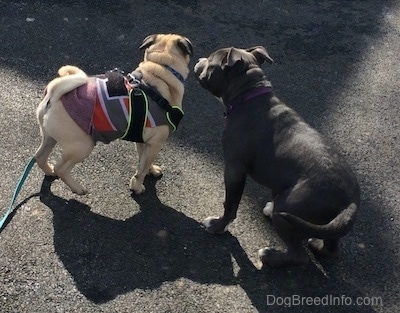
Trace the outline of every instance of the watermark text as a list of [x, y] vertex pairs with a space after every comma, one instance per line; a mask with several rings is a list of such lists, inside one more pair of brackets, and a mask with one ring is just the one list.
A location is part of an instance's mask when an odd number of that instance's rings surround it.
[[319, 297], [311, 297], [296, 295], [287, 296], [283, 296], [267, 295], [267, 306], [282, 306], [286, 307], [305, 306], [383, 306], [383, 302], [381, 297], [358, 297], [354, 298], [349, 296], [343, 295], [339, 296], [327, 295]]

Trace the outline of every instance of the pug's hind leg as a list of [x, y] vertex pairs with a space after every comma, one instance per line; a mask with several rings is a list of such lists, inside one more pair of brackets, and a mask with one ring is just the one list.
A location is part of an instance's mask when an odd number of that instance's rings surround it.
[[57, 143], [55, 139], [46, 134], [42, 131], [43, 132], [41, 145], [40, 145], [35, 154], [35, 158], [40, 168], [44, 171], [45, 175], [50, 176], [55, 176], [54, 169], [52, 165], [48, 163], [48, 159], [50, 154], [52, 150], [56, 144]]
[[86, 189], [73, 179], [71, 172], [75, 164], [83, 162], [85, 158], [89, 155], [93, 148], [94, 144], [87, 145], [78, 142], [73, 145], [69, 145], [69, 146], [63, 149], [63, 153], [62, 157], [55, 166], [55, 172], [58, 177], [60, 177], [62, 181], [68, 185], [73, 192], [79, 195], [83, 195], [89, 193]]

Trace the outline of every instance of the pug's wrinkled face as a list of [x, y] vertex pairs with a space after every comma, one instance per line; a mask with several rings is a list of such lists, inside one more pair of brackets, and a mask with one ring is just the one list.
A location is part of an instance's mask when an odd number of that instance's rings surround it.
[[170, 66], [180, 73], [186, 79], [189, 72], [188, 66], [190, 58], [193, 54], [193, 46], [188, 38], [175, 34], [155, 34], [149, 36], [144, 39], [140, 49], [141, 50], [145, 49], [144, 62], [148, 61], [164, 65]]
[[222, 97], [232, 80], [244, 74], [251, 68], [258, 68], [266, 61], [270, 63], [274, 62], [267, 52], [267, 50], [263, 47], [257, 46], [246, 49], [241, 49], [232, 47], [219, 49], [206, 58], [200, 58], [194, 68], [194, 72], [201, 86], [217, 97]]

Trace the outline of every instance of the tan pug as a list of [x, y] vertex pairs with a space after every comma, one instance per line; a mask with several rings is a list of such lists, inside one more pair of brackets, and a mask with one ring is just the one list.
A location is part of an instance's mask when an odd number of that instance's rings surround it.
[[[175, 130], [183, 115], [182, 104], [184, 89], [184, 81], [189, 73], [188, 63], [193, 53], [192, 43], [186, 38], [175, 34], [155, 34], [145, 38], [139, 49], [145, 50], [144, 59], [132, 73], [125, 77], [120, 73], [111, 71], [103, 75], [89, 77], [79, 68], [68, 65], [60, 68], [58, 72], [60, 76], [49, 83], [46, 89], [46, 95], [37, 108], [37, 116], [43, 141], [35, 154], [36, 161], [45, 174], [59, 177], [77, 194], [82, 195], [87, 193], [86, 189], [73, 179], [70, 172], [76, 163], [83, 162], [93, 149], [97, 141], [107, 143], [118, 138], [136, 142], [139, 161], [135, 175], [130, 179], [130, 189], [139, 195], [145, 191], [143, 183], [145, 176], [149, 173], [156, 176], [162, 175], [161, 168], [153, 163], [161, 148], [171, 132]], [[61, 146], [63, 156], [56, 163], [54, 167], [48, 163], [48, 157], [57, 142]], [[143, 111], [142, 120], [136, 121], [138, 111]], [[137, 109], [132, 106], [139, 101], [143, 107]], [[120, 121], [115, 119], [118, 114], [126, 117]], [[140, 98], [140, 101], [130, 99], [130, 95]], [[142, 124], [142, 130], [136, 128]], [[156, 113], [152, 113], [153, 107]], [[136, 114], [130, 114], [135, 110]]]

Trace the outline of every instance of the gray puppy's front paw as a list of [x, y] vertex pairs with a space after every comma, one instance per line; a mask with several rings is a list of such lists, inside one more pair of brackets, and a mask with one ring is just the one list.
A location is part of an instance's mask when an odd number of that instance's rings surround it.
[[226, 223], [223, 219], [219, 217], [212, 216], [207, 218], [203, 221], [203, 224], [206, 228], [207, 231], [212, 234], [222, 234], [226, 232], [230, 223]]

